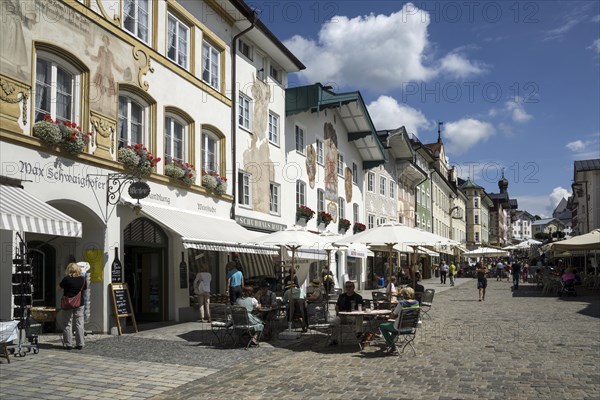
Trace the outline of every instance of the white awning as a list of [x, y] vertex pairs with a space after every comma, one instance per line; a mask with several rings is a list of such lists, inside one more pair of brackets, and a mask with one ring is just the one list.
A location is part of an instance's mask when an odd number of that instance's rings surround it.
[[46, 203], [34, 197], [23, 189], [15, 186], [0, 185], [0, 229], [6, 230], [27, 232], [59, 236], [78, 237], [82, 237], [82, 227], [81, 223]]
[[278, 254], [278, 248], [265, 246], [255, 246], [241, 243], [248, 243], [253, 238], [263, 234], [250, 231], [239, 225], [233, 220], [162, 206], [152, 204], [142, 203], [141, 213], [168, 229], [176, 233], [182, 237], [184, 247], [205, 250], [228, 252], [272, 254]]

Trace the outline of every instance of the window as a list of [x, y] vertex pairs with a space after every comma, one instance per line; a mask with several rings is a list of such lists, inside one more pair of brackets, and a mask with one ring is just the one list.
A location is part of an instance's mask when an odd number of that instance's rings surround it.
[[269, 141], [274, 144], [277, 145], [279, 144], [279, 116], [273, 112], [269, 112], [268, 121], [268, 125]]
[[36, 60], [35, 112], [35, 121], [41, 121], [47, 113], [54, 119], [64, 121], [79, 122], [80, 118], [79, 113], [79, 98], [77, 94], [79, 85], [79, 75], [75, 69], [59, 64], [53, 60], [53, 56], [41, 53]]
[[276, 82], [281, 83], [282, 81], [282, 74], [280, 69], [276, 67], [272, 64], [270, 64], [269, 67], [269, 76], [275, 80]]
[[420, 224], [418, 215], [417, 218], [415, 220], [415, 227], [418, 228], [419, 228]]
[[357, 164], [353, 162], [352, 165], [352, 180], [354, 184], [358, 184], [358, 168]]
[[421, 204], [421, 189], [417, 188], [416, 191], [417, 201], [416, 199], [417, 204]]
[[479, 207], [479, 202], [477, 198], [475, 198], [473, 199], [474, 203], [474, 207], [477, 208]]
[[479, 242], [479, 232], [475, 232], [475, 242]]
[[280, 185], [275, 183], [270, 183], [270, 194], [269, 207], [270, 213], [271, 213], [279, 215], [280, 213]]
[[375, 175], [373, 172], [369, 172], [367, 176], [367, 190], [370, 192], [374, 192], [374, 183]]
[[296, 207], [300, 206], [301, 205], [306, 205], [306, 184], [302, 181], [298, 180], [296, 183]]
[[359, 207], [360, 206], [356, 203], [354, 203], [353, 206], [353, 220], [356, 224], [356, 222], [360, 222]]
[[392, 180], [390, 180], [389, 194], [391, 199], [395, 198], [395, 182]]
[[250, 60], [253, 60], [253, 56], [252, 47], [246, 42], [239, 38], [238, 43], [239, 52], [243, 55]]
[[220, 141], [218, 137], [210, 131], [204, 130], [202, 133], [201, 142], [201, 161], [202, 169], [208, 172], [220, 172], [219, 145]]
[[343, 155], [338, 152], [337, 166], [337, 170], [339, 175], [342, 176], [344, 175], [344, 159]]
[[146, 109], [137, 98], [125, 94], [119, 96], [118, 116], [119, 122], [119, 139], [118, 146], [119, 148], [134, 144], [145, 142], [147, 125], [146, 120]]
[[124, 0], [123, 5], [123, 28], [147, 44], [149, 41], [149, 20], [150, 0]]
[[345, 218], [345, 200], [341, 197], [339, 197], [338, 200], [338, 210], [339, 218]]
[[375, 220], [375, 216], [373, 214], [369, 214], [367, 218], [367, 228], [370, 229], [374, 228]]
[[238, 201], [240, 205], [251, 206], [251, 176], [249, 173], [240, 170], [238, 173], [238, 188], [239, 196]]
[[168, 30], [167, 53], [167, 57], [179, 65], [186, 69], [188, 68], [189, 50], [189, 43], [190, 31], [188, 27], [170, 13], [168, 15]]
[[167, 116], [165, 119], [165, 158], [167, 162], [174, 160], [185, 162], [185, 146], [186, 130], [183, 123], [171, 116]]
[[220, 64], [220, 51], [206, 41], [203, 43], [202, 58], [202, 78], [204, 82], [205, 82], [218, 91], [220, 87], [219, 79], [220, 81], [220, 74], [219, 70]]
[[324, 162], [323, 141], [322, 141], [318, 139], [316, 141], [316, 152], [317, 156], [316, 161], [318, 164], [322, 165], [325, 163]]
[[386, 178], [384, 177], [380, 177], [380, 195], [385, 195], [386, 189]]
[[479, 217], [478, 215], [474, 215], [474, 224], [479, 224]]
[[302, 154], [304, 154], [305, 151], [304, 146], [304, 130], [298, 126], [296, 124], [295, 131], [295, 135], [296, 151]]
[[251, 106], [252, 104], [250, 99], [246, 96], [242, 94], [239, 94], [238, 103], [238, 125], [250, 131], [251, 127]]
[[324, 203], [325, 194], [324, 190], [320, 189], [318, 189], [317, 192], [317, 212], [320, 212], [325, 211], [325, 201]]

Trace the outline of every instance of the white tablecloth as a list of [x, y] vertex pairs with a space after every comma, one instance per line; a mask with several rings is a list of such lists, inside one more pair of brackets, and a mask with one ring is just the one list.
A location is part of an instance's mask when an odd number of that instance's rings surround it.
[[18, 327], [19, 321], [0, 321], [0, 343], [10, 342], [18, 338]]

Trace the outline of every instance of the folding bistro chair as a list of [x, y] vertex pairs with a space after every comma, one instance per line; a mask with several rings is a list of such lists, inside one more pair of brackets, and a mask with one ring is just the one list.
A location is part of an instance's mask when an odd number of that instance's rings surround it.
[[[231, 319], [231, 312], [228, 304], [218, 303], [214, 303], [210, 302], [211, 324], [211, 330], [219, 345], [225, 345], [227, 337], [231, 337], [233, 342], [233, 323]], [[213, 342], [213, 338], [211, 338], [210, 346]]]
[[403, 308], [394, 323], [394, 328], [399, 332], [394, 341], [394, 344], [398, 350], [398, 354], [403, 353], [406, 347], [410, 345], [416, 357], [416, 351], [413, 344], [420, 321], [420, 308]]
[[255, 333], [258, 333], [257, 342], [260, 342], [260, 338], [265, 325], [261, 324], [252, 324], [249, 319], [248, 312], [246, 308], [241, 306], [233, 305], [231, 308], [231, 313], [233, 324], [233, 329], [236, 333], [236, 339], [235, 344], [239, 343], [239, 339], [245, 334], [249, 335], [249, 339], [247, 344], [244, 348], [248, 349], [252, 341], [252, 338]]
[[432, 317], [428, 314], [432, 307], [432, 304], [435, 292], [435, 289], [426, 289], [421, 298], [421, 301], [420, 306], [423, 316], [427, 316], [430, 320], [431, 318]]
[[309, 302], [306, 307], [307, 309], [306, 318], [307, 316], [308, 329], [315, 333], [320, 332], [324, 332], [326, 335], [326, 339], [328, 343], [331, 336], [332, 331], [332, 327], [328, 320], [328, 315], [327, 302]]

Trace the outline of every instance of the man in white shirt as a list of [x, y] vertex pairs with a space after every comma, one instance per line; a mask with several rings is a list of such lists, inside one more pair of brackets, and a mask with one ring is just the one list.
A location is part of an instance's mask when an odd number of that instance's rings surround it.
[[496, 265], [496, 269], [497, 281], [501, 280], [503, 276], [505, 267], [505, 265], [499, 260]]

